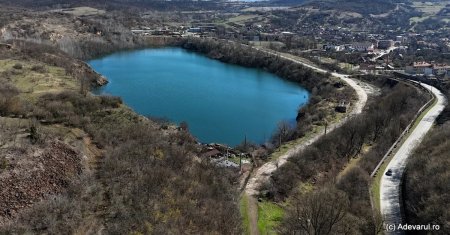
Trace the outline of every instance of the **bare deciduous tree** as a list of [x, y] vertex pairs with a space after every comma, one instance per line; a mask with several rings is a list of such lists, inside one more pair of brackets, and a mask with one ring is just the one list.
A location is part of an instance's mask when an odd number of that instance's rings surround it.
[[345, 224], [350, 222], [351, 218], [348, 217], [347, 211], [349, 207], [349, 201], [347, 196], [344, 192], [331, 188], [327, 188], [305, 194], [294, 198], [291, 203], [291, 207], [287, 209], [287, 213], [280, 232], [283, 234], [300, 234], [317, 235], [338, 234], [340, 230], [348, 228], [349, 227]]

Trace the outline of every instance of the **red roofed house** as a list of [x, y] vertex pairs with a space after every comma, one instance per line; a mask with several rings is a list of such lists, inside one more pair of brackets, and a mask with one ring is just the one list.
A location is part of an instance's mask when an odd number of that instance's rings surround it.
[[428, 76], [433, 74], [433, 65], [429, 63], [425, 62], [413, 62], [413, 64], [406, 67], [405, 72], [411, 74], [422, 74]]

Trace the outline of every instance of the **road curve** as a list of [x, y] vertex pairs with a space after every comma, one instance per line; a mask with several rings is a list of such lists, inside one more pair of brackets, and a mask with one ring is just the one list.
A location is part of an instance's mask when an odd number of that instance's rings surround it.
[[[330, 72], [332, 76], [336, 77], [342, 80], [352, 87], [356, 91], [359, 100], [355, 103], [351, 114], [357, 114], [361, 113], [363, 108], [366, 104], [368, 95], [364, 89], [360, 86], [356, 80], [350, 78], [349, 75], [337, 73], [338, 72]], [[295, 56], [289, 55], [289, 56], [285, 54], [271, 51], [266, 49], [254, 48], [257, 50], [265, 52], [272, 55], [278, 56], [281, 58], [300, 64], [305, 67], [309, 68], [317, 72], [322, 73], [328, 73], [329, 71], [318, 67], [301, 60], [301, 58], [296, 58]]]
[[[280, 166], [287, 162], [287, 159], [294, 155], [320, 138], [325, 133], [317, 133], [306, 141], [299, 144], [289, 150], [275, 161], [267, 162], [259, 168], [256, 171], [250, 179], [245, 187], [245, 191], [247, 195], [254, 196], [258, 194], [258, 190], [263, 182], [267, 182], [271, 174]], [[367, 93], [358, 83], [358, 82], [352, 79], [347, 75], [334, 72], [330, 74], [344, 81], [356, 91], [359, 100], [353, 105], [353, 108], [350, 114], [353, 115], [361, 113], [367, 101]], [[295, 57], [281, 54], [267, 50], [258, 48], [254, 48], [256, 49], [282, 58], [299, 64], [320, 73], [328, 73], [328, 71], [313, 65], [307, 63]], [[328, 126], [327, 130], [331, 131], [343, 124], [348, 119], [344, 118], [339, 122]]]
[[[431, 128], [436, 118], [443, 110], [447, 101], [445, 96], [437, 89], [429, 85], [420, 83], [423, 87], [432, 92], [437, 99], [437, 103], [425, 114], [416, 127], [410, 134], [393, 157], [382, 176], [380, 186], [380, 208], [384, 221], [385, 234], [404, 234], [404, 231], [398, 230], [398, 225], [402, 223], [402, 217], [400, 199], [402, 175], [403, 175], [407, 162], [407, 160], [418, 143], [422, 141], [426, 134]], [[387, 176], [385, 172], [389, 169], [393, 170], [391, 176]]]
[[[294, 155], [320, 138], [325, 133], [316, 133], [306, 141], [301, 143], [290, 149], [275, 161], [271, 161], [266, 163], [256, 170], [252, 176], [249, 179], [246, 185], [243, 193], [249, 196], [249, 198], [254, 200], [249, 200], [249, 203], [255, 203], [252, 205], [248, 205], [247, 212], [249, 216], [249, 233], [252, 235], [259, 235], [259, 228], [254, 224], [257, 224], [258, 218], [257, 211], [250, 209], [258, 206], [254, 197], [258, 195], [260, 186], [265, 182], [268, 182], [270, 176], [277, 168], [287, 162], [287, 159]], [[342, 80], [352, 87], [356, 92], [359, 100], [354, 104], [350, 115], [360, 114], [367, 101], [367, 93], [355, 80], [351, 79], [348, 75], [336, 73], [330, 73], [334, 76]], [[252, 47], [255, 49], [296, 63], [320, 73], [329, 73], [327, 71], [304, 61], [300, 58], [285, 54], [281, 54], [270, 50]], [[328, 130], [332, 130], [343, 124], [348, 119], [344, 118], [340, 122], [329, 125]]]

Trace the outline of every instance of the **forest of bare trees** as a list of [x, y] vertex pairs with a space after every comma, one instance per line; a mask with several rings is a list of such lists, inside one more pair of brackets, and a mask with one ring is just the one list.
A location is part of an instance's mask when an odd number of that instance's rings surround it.
[[450, 225], [449, 227], [450, 216], [448, 212], [450, 185], [450, 177], [448, 173], [448, 168], [450, 161], [448, 153], [450, 150], [450, 144], [448, 140], [450, 137], [450, 123], [447, 122], [436, 127], [426, 138], [424, 142], [420, 144], [408, 163], [403, 188], [403, 193], [406, 221], [411, 224], [432, 224], [441, 226], [439, 231], [434, 231], [435, 234], [446, 234], [450, 233]]
[[[20, 139], [35, 149], [43, 148], [67, 150], [54, 144], [64, 137], [47, 130], [57, 128], [63, 132], [67, 129], [80, 130], [86, 133], [95, 147], [99, 149], [100, 155], [92, 164], [93, 171], [70, 171], [70, 177], [61, 174], [46, 178], [35, 177], [40, 185], [49, 182], [46, 194], [33, 194], [32, 200], [12, 202], [0, 213], [1, 225], [0, 233], [45, 233], [49, 234], [88, 233], [101, 230], [109, 234], [139, 233], [174, 234], [195, 234], [216, 233], [239, 234], [241, 230], [237, 188], [238, 172], [217, 167], [205, 159], [198, 159], [200, 149], [192, 137], [184, 131], [168, 131], [151, 121], [138, 115], [123, 105], [120, 98], [105, 96], [94, 96], [81, 89], [47, 93], [41, 93], [32, 99], [24, 99], [24, 93], [16, 88], [14, 78], [25, 71], [48, 74], [50, 66], [61, 68], [70, 79], [78, 80], [77, 85], [81, 87], [81, 79], [88, 78], [96, 81], [97, 75], [82, 62], [56, 48], [43, 44], [15, 39], [11, 41], [12, 49], [4, 49], [0, 55], [1, 59], [14, 59], [21, 62], [0, 74], [0, 116], [11, 117], [22, 124], [20, 128], [12, 133], [12, 138], [3, 139], [3, 135], [9, 127], [0, 120], [2, 152], [9, 152], [25, 157], [27, 152], [8, 143]], [[7, 182], [0, 193], [0, 197], [29, 198], [28, 194], [8, 192], [18, 192], [14, 185], [22, 185], [22, 181], [18, 180], [13, 186]], [[0, 157], [0, 174], [9, 174], [16, 169], [12, 159]], [[79, 152], [68, 158], [78, 168], [80, 164]], [[57, 152], [50, 156], [58, 157], [54, 164], [65, 161]], [[39, 61], [40, 65], [29, 65], [30, 61]], [[9, 224], [2, 223], [5, 218], [10, 220]], [[24, 178], [34, 184], [33, 178]]]
[[[273, 174], [271, 181], [262, 188], [263, 196], [272, 200], [279, 201], [287, 200], [290, 205], [301, 205], [306, 198], [319, 196], [322, 190], [339, 190], [342, 195], [341, 204], [350, 199], [351, 204], [345, 207], [347, 222], [353, 225], [356, 230], [363, 234], [372, 234], [380, 229], [381, 220], [378, 214], [372, 212], [369, 194], [369, 175], [381, 158], [414, 116], [416, 111], [427, 101], [428, 97], [414, 88], [395, 81], [382, 79], [382, 94], [370, 103], [363, 113], [357, 117], [352, 118], [341, 127], [328, 134], [290, 159]], [[292, 224], [297, 212], [289, 210], [280, 227], [281, 231], [289, 231], [293, 229], [301, 229]], [[357, 164], [349, 169], [343, 175], [341, 171], [349, 164], [351, 159], [359, 159]], [[337, 226], [330, 231], [321, 234], [343, 234], [338, 230], [347, 228]], [[300, 185], [310, 185], [315, 189], [311, 191], [301, 190]], [[324, 209], [325, 213], [332, 213], [332, 210]], [[319, 234], [305, 232], [305, 234]]]
[[32, 207], [5, 230], [21, 233], [25, 231], [55, 234], [89, 230], [92, 225], [96, 228], [103, 223], [105, 232], [122, 234], [131, 231], [146, 233], [197, 233], [216, 231], [217, 233], [225, 231], [229, 234], [236, 234], [240, 229], [240, 217], [237, 204], [237, 192], [235, 191], [236, 173], [217, 168], [206, 160], [200, 161], [193, 160], [198, 153], [195, 141], [189, 139], [181, 133], [162, 135], [157, 126], [139, 117], [129, 110], [120, 107], [120, 100], [113, 97], [100, 97], [84, 96], [77, 93], [66, 92], [61, 94], [41, 96], [30, 114], [34, 119], [82, 128], [90, 133], [97, 146], [104, 150], [104, 157], [99, 160], [95, 174], [81, 175], [67, 186], [66, 193], [51, 197]]

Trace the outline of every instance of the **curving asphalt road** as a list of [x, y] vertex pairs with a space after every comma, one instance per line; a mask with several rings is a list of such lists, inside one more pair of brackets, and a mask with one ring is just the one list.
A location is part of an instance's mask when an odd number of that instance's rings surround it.
[[[354, 105], [354, 107], [351, 114], [357, 114], [361, 113], [363, 108], [366, 104], [368, 95], [366, 91], [360, 86], [356, 80], [350, 78], [349, 75], [337, 73], [335, 72], [331, 72], [331, 75], [338, 78], [342, 80], [352, 87], [356, 92], [358, 97], [358, 101]], [[256, 48], [254, 49], [258, 50], [263, 51], [269, 54], [274, 55], [287, 60], [300, 64], [305, 67], [309, 68], [317, 72], [322, 73], [328, 73], [329, 71], [308, 63], [300, 58], [284, 53], [274, 52], [266, 49]]]
[[[408, 158], [412, 153], [417, 144], [421, 142], [427, 133], [431, 128], [436, 118], [443, 110], [447, 101], [445, 96], [437, 89], [429, 85], [419, 83], [425, 88], [433, 93], [437, 99], [437, 103], [425, 114], [416, 127], [400, 147], [389, 163], [381, 179], [380, 188], [380, 208], [384, 221], [385, 234], [404, 234], [404, 231], [398, 229], [398, 225], [402, 223], [402, 217], [400, 199], [402, 176], [404, 172]], [[393, 170], [391, 176], [387, 176], [385, 172], [389, 169]]]

